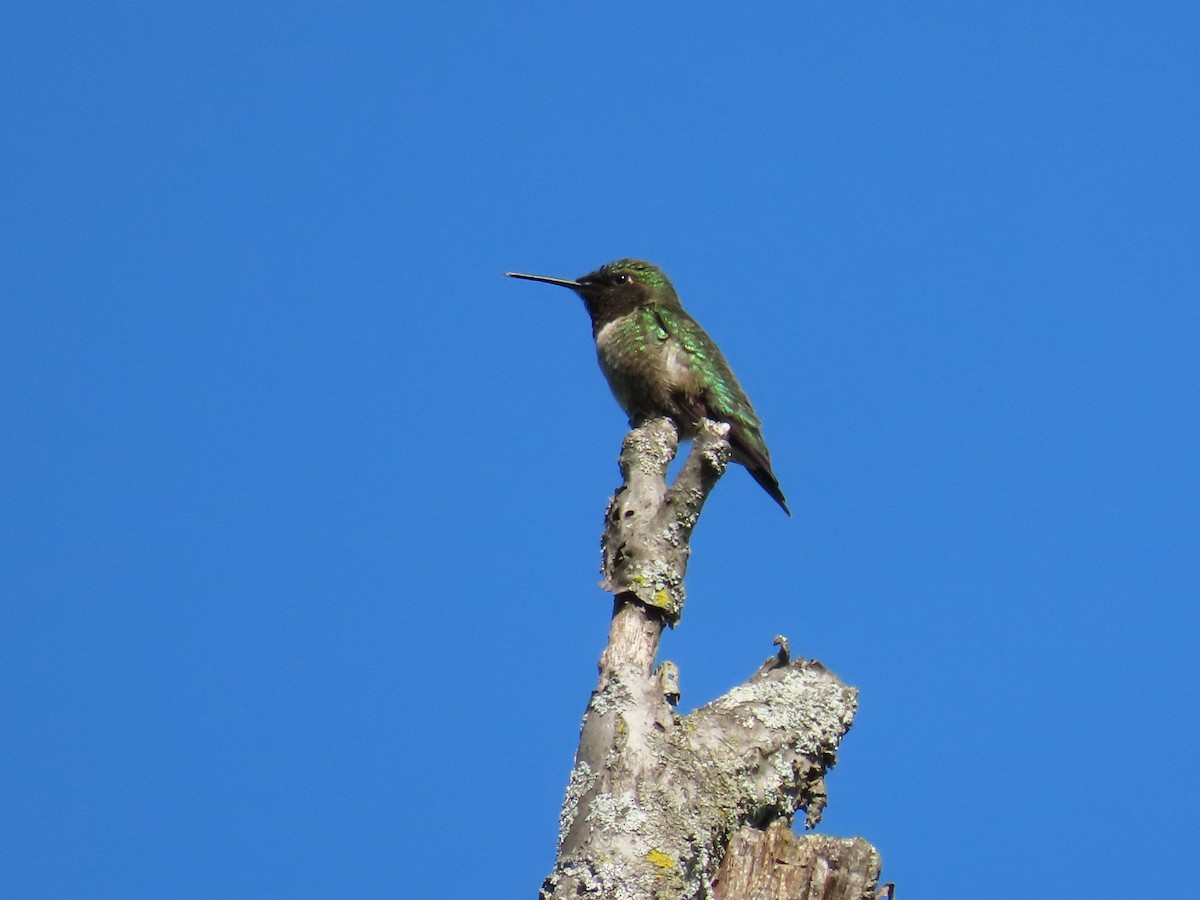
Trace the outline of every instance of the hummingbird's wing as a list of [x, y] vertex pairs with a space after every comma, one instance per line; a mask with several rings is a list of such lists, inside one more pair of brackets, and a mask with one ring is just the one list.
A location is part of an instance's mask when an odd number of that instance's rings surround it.
[[656, 312], [661, 329], [677, 342], [686, 358], [690, 377], [684, 380], [685, 387], [677, 399], [682, 407], [695, 415], [730, 424], [729, 440], [736, 461], [742, 464], [771, 497], [790, 515], [786, 502], [772, 468], [769, 451], [761, 434], [761, 423], [748, 398], [716, 345], [699, 324], [688, 315], [660, 307]]
[[716, 345], [699, 324], [687, 314], [679, 314], [667, 309], [655, 310], [662, 331], [677, 343], [685, 360], [679, 361], [687, 371], [687, 377], [680, 379], [681, 406], [697, 415], [753, 431], [761, 427], [761, 423], [745, 393]]

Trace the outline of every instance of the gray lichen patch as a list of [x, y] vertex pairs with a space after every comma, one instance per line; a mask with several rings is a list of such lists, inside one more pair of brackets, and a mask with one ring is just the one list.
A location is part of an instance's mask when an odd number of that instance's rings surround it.
[[782, 735], [792, 735], [800, 742], [795, 745], [797, 752], [810, 753], [820, 749], [815, 742], [816, 736], [836, 733], [839, 737], [849, 726], [856, 710], [856, 692], [825, 673], [810, 669], [790, 666], [781, 676], [758, 679], [738, 686], [710, 705], [710, 709], [727, 713], [748, 730], [758, 730], [759, 726]]
[[645, 811], [639, 806], [636, 795], [630, 790], [617, 794], [602, 792], [594, 797], [587, 814], [587, 821], [597, 827], [612, 834], [638, 835], [647, 823], [648, 817]]
[[673, 422], [668, 418], [663, 417], [650, 420], [631, 430], [627, 435], [624, 442], [620, 461], [623, 471], [631, 474], [635, 472], [645, 475], [661, 477], [675, 456], [678, 445], [678, 432]]
[[594, 787], [598, 778], [586, 761], [580, 760], [571, 772], [562, 808], [560, 814], [560, 825], [558, 841], [560, 846], [573, 826], [579, 811], [581, 801]]
[[637, 699], [627, 684], [619, 677], [612, 677], [605, 685], [603, 689], [595, 692], [592, 696], [589, 706], [590, 712], [600, 715], [620, 714], [634, 706]]

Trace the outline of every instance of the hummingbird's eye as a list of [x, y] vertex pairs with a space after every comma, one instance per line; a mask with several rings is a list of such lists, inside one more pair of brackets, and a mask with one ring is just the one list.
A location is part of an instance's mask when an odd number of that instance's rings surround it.
[[619, 273], [615, 278], [615, 283], [620, 284], [628, 284], [632, 282], [632, 278], [630, 274], [626, 273]]

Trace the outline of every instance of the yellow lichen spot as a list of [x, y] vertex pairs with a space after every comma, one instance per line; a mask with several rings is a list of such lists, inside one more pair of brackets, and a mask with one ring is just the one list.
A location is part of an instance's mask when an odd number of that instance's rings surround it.
[[646, 856], [647, 860], [654, 865], [664, 869], [669, 869], [675, 867], [675, 859], [667, 853], [657, 849], [652, 849]]
[[643, 585], [646, 583], [646, 579], [644, 575], [640, 573], [636, 573], [632, 578], [633, 582], [639, 585]]
[[655, 601], [658, 606], [665, 608], [670, 605], [670, 598], [668, 592], [664, 589], [660, 589], [655, 596]]

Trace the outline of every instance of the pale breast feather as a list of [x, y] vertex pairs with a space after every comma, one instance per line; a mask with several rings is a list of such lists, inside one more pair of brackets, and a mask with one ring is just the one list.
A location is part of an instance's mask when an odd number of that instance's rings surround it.
[[595, 335], [595, 343], [602, 355], [606, 353], [614, 337], [619, 331], [621, 327], [627, 320], [629, 316], [623, 316], [612, 320], [603, 325]]

